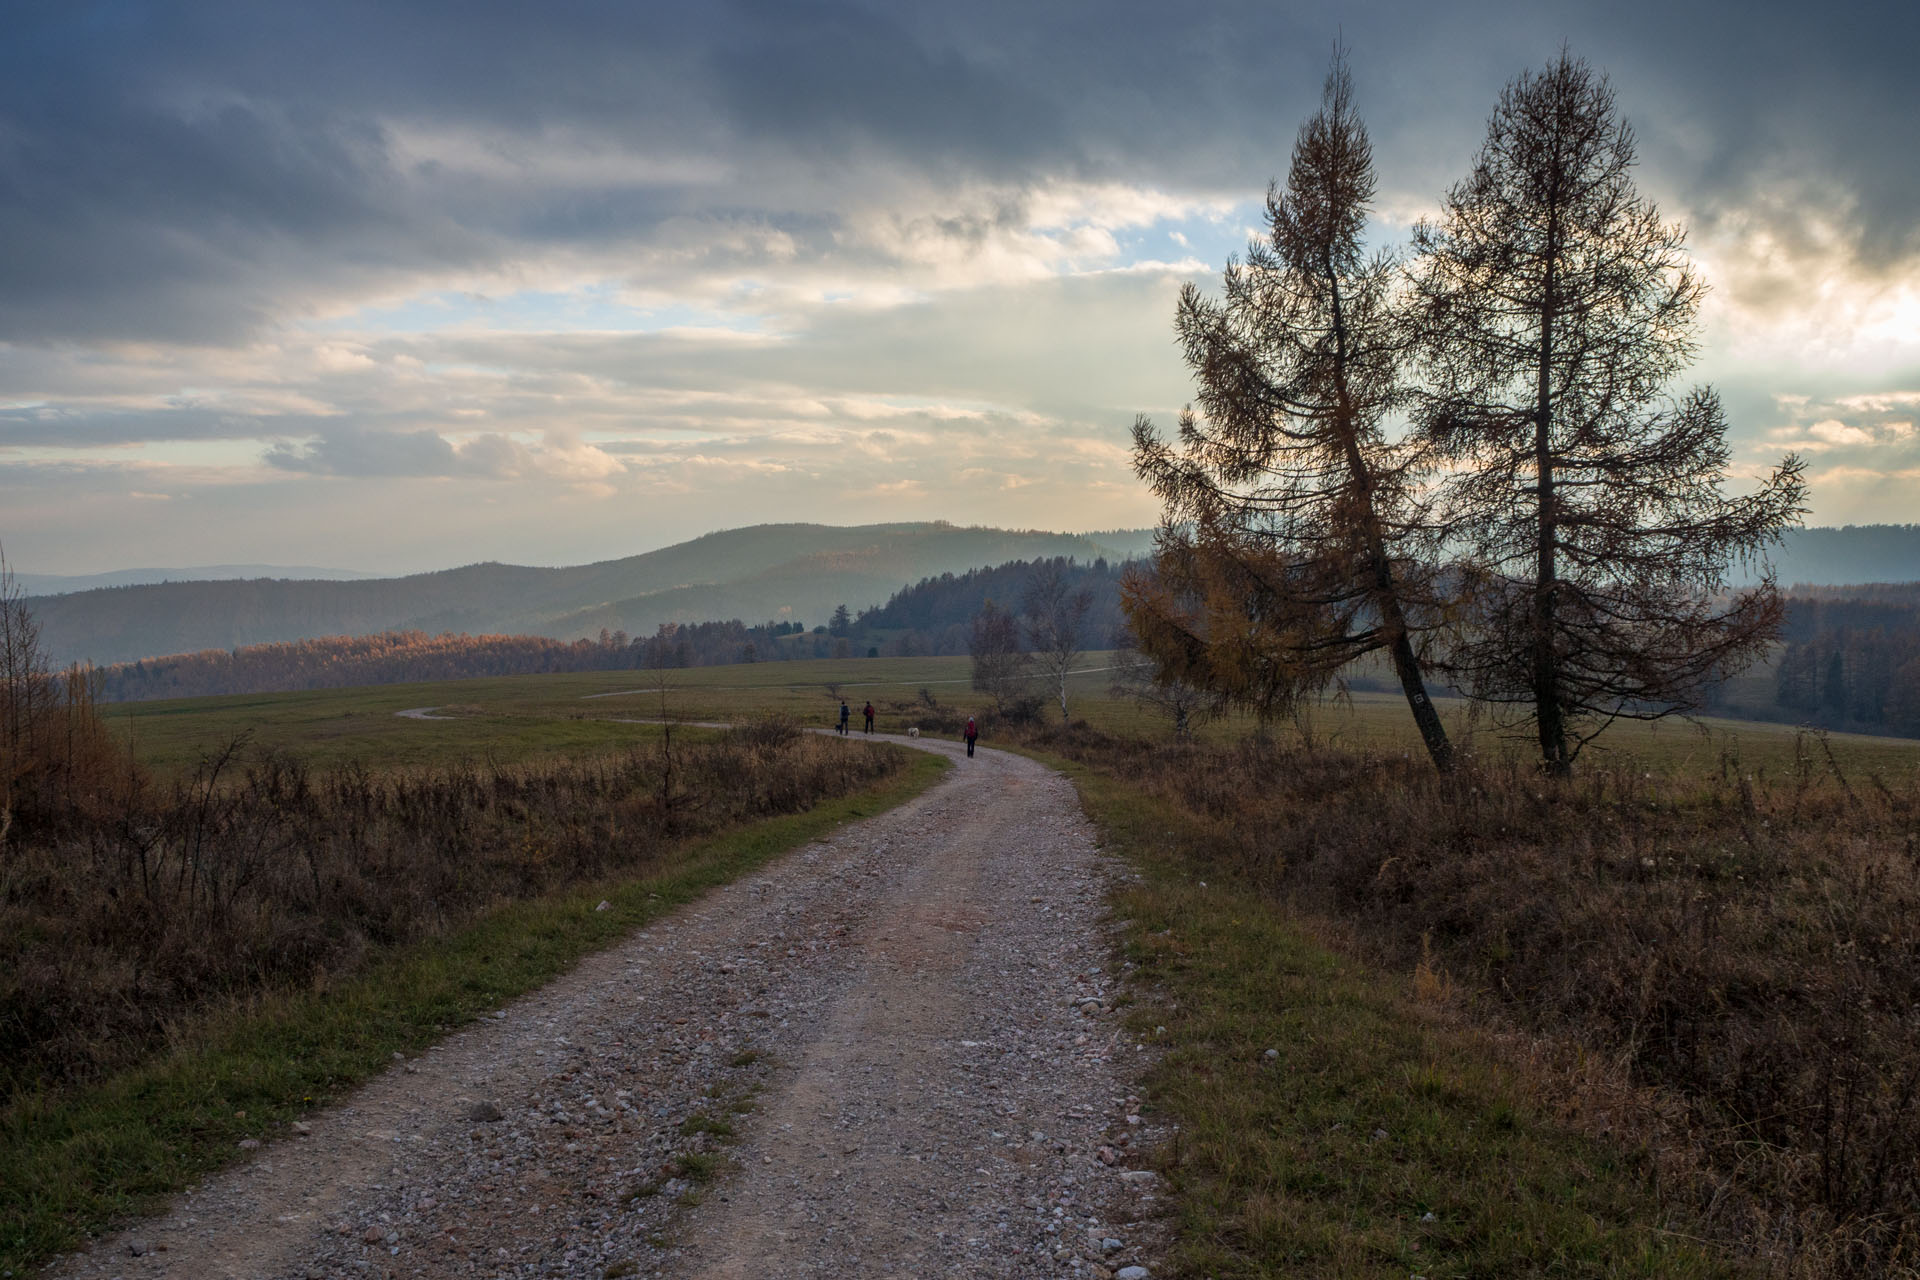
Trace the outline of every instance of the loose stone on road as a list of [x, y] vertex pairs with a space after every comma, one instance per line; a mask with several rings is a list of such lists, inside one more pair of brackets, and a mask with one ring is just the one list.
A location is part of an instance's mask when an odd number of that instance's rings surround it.
[[1133, 1095], [1147, 1056], [1117, 1025], [1102, 897], [1118, 867], [1099, 853], [1070, 783], [1034, 761], [987, 749], [969, 761], [955, 743], [892, 739], [956, 758], [951, 775], [913, 803], [835, 833], [653, 925], [559, 981], [402, 1065], [243, 1165], [181, 1198], [172, 1213], [105, 1240], [58, 1270], [71, 1277], [834, 1276], [1138, 1276], [1153, 1263], [1157, 1188], [1141, 1154], [1154, 1136]]

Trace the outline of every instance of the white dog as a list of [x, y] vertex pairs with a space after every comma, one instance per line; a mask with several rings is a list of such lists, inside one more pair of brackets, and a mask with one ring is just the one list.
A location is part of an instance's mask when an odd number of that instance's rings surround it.
[[907, 735], [911, 738], [917, 738], [920, 736], [920, 732], [917, 726], [907, 728]]

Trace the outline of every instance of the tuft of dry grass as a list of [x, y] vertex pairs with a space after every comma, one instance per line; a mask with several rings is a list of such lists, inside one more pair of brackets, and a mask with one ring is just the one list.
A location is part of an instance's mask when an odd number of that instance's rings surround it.
[[1628, 1140], [1667, 1148], [1653, 1154], [1722, 1239], [1788, 1273], [1814, 1276], [1911, 1274], [1920, 1257], [1920, 775], [1848, 777], [1816, 736], [1805, 736], [1784, 776], [1746, 768], [1731, 750], [1710, 771], [1656, 773], [1624, 763], [1591, 767], [1569, 784], [1552, 784], [1518, 762], [1482, 761], [1447, 779], [1399, 755], [1328, 751], [1254, 741], [1223, 746], [1143, 745], [1082, 730], [1044, 734], [1046, 748], [1078, 759], [1182, 813], [1184, 856], [1230, 873], [1303, 916], [1329, 921], [1368, 953], [1412, 973], [1417, 997], [1470, 1002], [1480, 1014], [1530, 1034], [1565, 1080], [1586, 1075], [1590, 1100]]
[[534, 898], [582, 882], [650, 872], [684, 840], [755, 819], [797, 813], [899, 771], [899, 753], [816, 740], [777, 718], [748, 725], [710, 740], [588, 760], [510, 767], [457, 766], [423, 773], [377, 773], [353, 765], [319, 774], [284, 756], [227, 748], [164, 790], [130, 788], [113, 808], [72, 809], [30, 825], [17, 823], [0, 852], [0, 1106], [26, 1092], [67, 1086], [122, 1069], [164, 1044], [170, 1028], [200, 1012], [271, 991], [325, 989], [383, 949], [447, 933], [502, 902]]

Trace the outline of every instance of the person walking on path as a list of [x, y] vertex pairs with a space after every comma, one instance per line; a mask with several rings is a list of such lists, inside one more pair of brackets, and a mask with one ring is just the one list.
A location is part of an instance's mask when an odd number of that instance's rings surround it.
[[839, 711], [838, 732], [843, 735], [849, 734], [850, 710], [848, 704], [842, 699]]
[[975, 718], [969, 715], [964, 732], [968, 758], [974, 757], [975, 752], [975, 744], [978, 734], [978, 730]]
[[875, 718], [875, 710], [870, 700], [865, 705], [864, 710], [865, 732], [869, 734], [873, 733]]

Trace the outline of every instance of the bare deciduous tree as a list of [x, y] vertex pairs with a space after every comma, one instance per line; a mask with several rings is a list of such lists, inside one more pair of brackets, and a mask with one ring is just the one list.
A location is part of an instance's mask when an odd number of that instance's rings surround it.
[[55, 697], [37, 621], [25, 605], [25, 593], [0, 551], [0, 796], [26, 768], [36, 749], [36, 738]]
[[1353, 109], [1351, 76], [1337, 51], [1319, 110], [1299, 131], [1286, 184], [1268, 190], [1268, 239], [1250, 245], [1245, 262], [1229, 261], [1218, 302], [1189, 285], [1181, 295], [1176, 325], [1202, 413], [1183, 412], [1177, 445], [1161, 439], [1145, 417], [1135, 423], [1135, 466], [1164, 503], [1160, 581], [1136, 580], [1126, 599], [1143, 650], [1163, 663], [1168, 676], [1209, 686], [1264, 715], [1281, 714], [1363, 653], [1386, 651], [1436, 768], [1450, 769], [1453, 751], [1424, 685], [1422, 639], [1436, 618], [1429, 589], [1438, 536], [1421, 498], [1425, 456], [1417, 446], [1388, 438], [1385, 422], [1403, 397], [1400, 378], [1404, 337], [1395, 301], [1396, 263], [1388, 253], [1367, 253], [1361, 241], [1375, 187], [1367, 132]]
[[39, 625], [28, 606], [25, 594], [0, 550], [0, 829], [9, 829], [22, 820], [61, 819], [70, 815], [76, 805], [101, 799], [114, 786], [132, 781], [131, 760], [112, 740], [98, 712], [100, 681], [92, 667], [76, 663], [57, 673], [51, 669], [41, 643]]
[[1090, 589], [1072, 590], [1064, 559], [1036, 560], [1023, 600], [1029, 642], [1042, 678], [1055, 694], [1065, 722], [1069, 720], [1067, 679], [1083, 653], [1085, 622], [1094, 600]]
[[1801, 462], [1791, 454], [1751, 496], [1728, 497], [1724, 413], [1714, 391], [1699, 387], [1674, 400], [1665, 389], [1695, 355], [1694, 325], [1703, 287], [1683, 252], [1684, 231], [1664, 223], [1631, 181], [1635, 142], [1604, 76], [1565, 52], [1542, 73], [1523, 75], [1504, 89], [1469, 177], [1448, 192], [1440, 221], [1416, 227], [1413, 293], [1430, 385], [1421, 414], [1429, 440], [1450, 458], [1448, 494], [1463, 545], [1472, 551], [1470, 633], [1451, 655], [1451, 669], [1476, 695], [1533, 719], [1546, 771], [1564, 776], [1582, 745], [1618, 716], [1649, 718], [1692, 706], [1704, 684], [1754, 657], [1777, 626], [1781, 605], [1770, 577], [1750, 591], [1726, 591], [1732, 562], [1756, 560], [1802, 510]]
[[1019, 698], [1030, 677], [1031, 657], [1021, 649], [1018, 620], [989, 598], [973, 620], [969, 638], [969, 649], [972, 660], [972, 687], [992, 700], [997, 711], [1004, 711]]
[[1129, 644], [1115, 651], [1109, 692], [1112, 696], [1129, 700], [1141, 707], [1166, 716], [1172, 723], [1175, 736], [1183, 740], [1191, 737], [1193, 730], [1213, 718], [1220, 706], [1221, 698], [1209, 689], [1187, 679], [1165, 673], [1157, 663], [1141, 654]]

